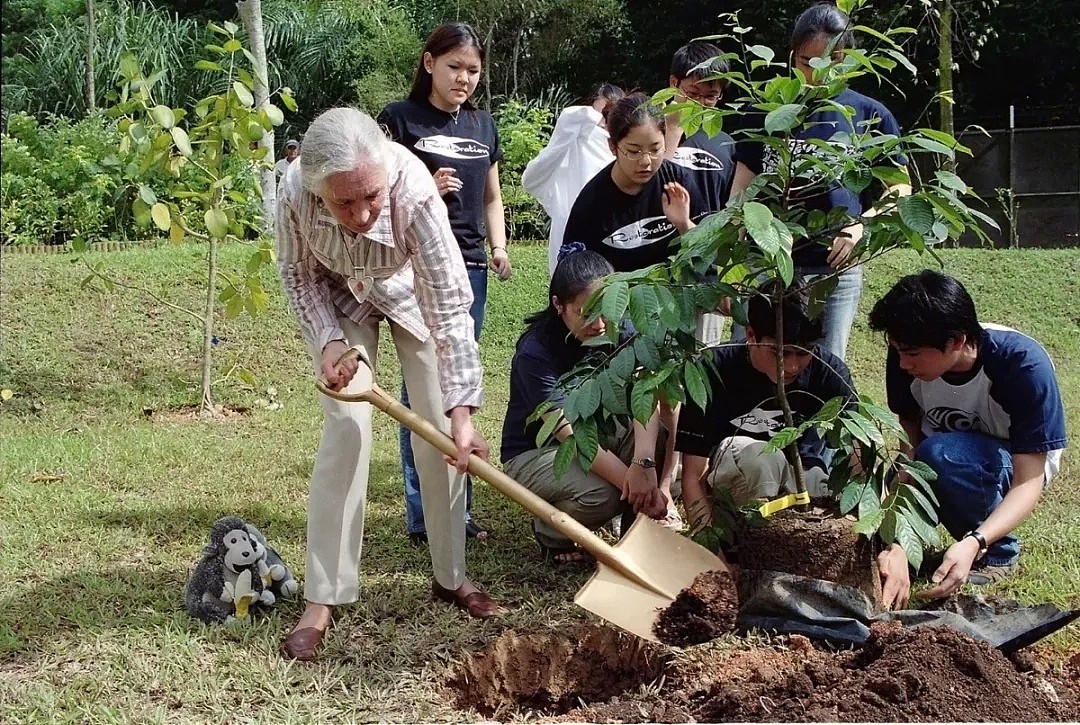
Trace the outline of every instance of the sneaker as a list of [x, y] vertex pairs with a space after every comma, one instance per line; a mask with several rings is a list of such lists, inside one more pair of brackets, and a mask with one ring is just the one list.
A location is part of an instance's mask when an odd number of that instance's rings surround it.
[[1016, 567], [1016, 563], [1002, 566], [980, 565], [974, 566], [968, 575], [967, 582], [974, 586], [983, 586], [1001, 581], [1008, 577]]

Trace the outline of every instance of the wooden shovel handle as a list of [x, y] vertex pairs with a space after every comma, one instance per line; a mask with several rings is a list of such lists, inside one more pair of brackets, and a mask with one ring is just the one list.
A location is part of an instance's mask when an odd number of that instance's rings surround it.
[[[479, 456], [471, 454], [469, 458], [468, 471], [490, 484], [504, 495], [520, 505], [535, 516], [545, 521], [595, 557], [647, 589], [668, 597], [673, 595], [653, 582], [639, 566], [623, 552], [615, 549], [569, 515], [555, 507]], [[356, 393], [345, 393], [331, 390], [321, 378], [316, 380], [316, 386], [323, 394], [343, 402], [366, 402], [386, 413], [444, 454], [457, 459], [458, 449], [453, 439], [427, 420], [418, 415], [387, 394], [374, 381], [369, 389]], [[361, 351], [351, 347], [336, 364], [340, 363], [352, 357], [371, 369], [370, 363]]]

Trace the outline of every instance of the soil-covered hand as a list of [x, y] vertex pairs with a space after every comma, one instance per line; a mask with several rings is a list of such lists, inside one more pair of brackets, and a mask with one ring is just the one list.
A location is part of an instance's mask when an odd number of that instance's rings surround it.
[[949, 547], [944, 556], [942, 563], [932, 575], [931, 580], [936, 586], [924, 590], [917, 595], [922, 599], [936, 599], [948, 597], [960, 588], [966, 581], [979, 550], [979, 543], [974, 537], [967, 537]]
[[677, 182], [669, 182], [664, 185], [661, 197], [663, 211], [667, 219], [681, 234], [691, 228], [690, 211], [690, 198], [688, 190]]
[[475, 454], [485, 460], [489, 459], [489, 446], [473, 427], [471, 420], [471, 410], [467, 407], [461, 406], [451, 410], [451, 435], [458, 449], [458, 455], [456, 459], [449, 456], [444, 456], [445, 461], [450, 465], [455, 466], [459, 472], [467, 472], [470, 454]]
[[331, 390], [339, 391], [347, 387], [358, 370], [359, 362], [354, 359], [344, 360], [339, 366], [338, 362], [348, 349], [347, 344], [342, 340], [333, 340], [324, 347], [322, 352], [320, 370], [327, 385]]
[[889, 546], [877, 556], [877, 565], [882, 581], [882, 603], [885, 608], [891, 610], [903, 609], [906, 605], [910, 596], [910, 579], [907, 556], [901, 547], [894, 543]]
[[510, 278], [512, 271], [512, 265], [506, 247], [497, 247], [492, 252], [489, 264], [490, 268], [497, 274], [500, 279], [504, 281]]

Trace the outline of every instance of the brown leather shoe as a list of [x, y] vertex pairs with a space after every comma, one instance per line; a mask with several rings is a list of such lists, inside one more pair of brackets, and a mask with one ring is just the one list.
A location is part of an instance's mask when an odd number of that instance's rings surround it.
[[326, 630], [313, 627], [305, 627], [291, 632], [285, 639], [283, 645], [283, 651], [287, 657], [300, 661], [317, 661], [323, 638]]
[[464, 610], [473, 618], [484, 619], [501, 615], [505, 612], [498, 604], [482, 591], [476, 591], [465, 596], [460, 596], [454, 591], [441, 586], [436, 580], [432, 582], [432, 592], [434, 597]]

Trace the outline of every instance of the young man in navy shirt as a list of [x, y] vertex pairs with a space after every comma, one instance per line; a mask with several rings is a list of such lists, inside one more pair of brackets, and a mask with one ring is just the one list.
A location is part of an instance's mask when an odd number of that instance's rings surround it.
[[[1046, 485], [1057, 471], [1066, 441], [1064, 409], [1053, 365], [1045, 349], [1036, 340], [1006, 327], [979, 323], [973, 301], [960, 281], [941, 273], [927, 270], [903, 278], [875, 305], [870, 315], [870, 328], [884, 333], [889, 344], [886, 374], [888, 402], [905, 429], [915, 458], [928, 464], [938, 475], [933, 485], [938, 498], [940, 520], [955, 540], [931, 578], [935, 586], [920, 595], [929, 599], [953, 594], [965, 581], [977, 586], [1001, 579], [1013, 569], [1021, 552], [1015, 529], [1032, 513]], [[886, 606], [902, 606], [908, 598], [909, 574], [903, 552], [894, 544], [879, 557]]]

